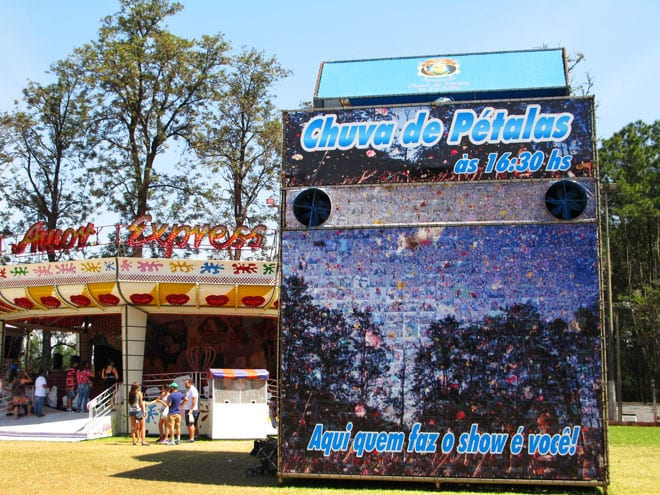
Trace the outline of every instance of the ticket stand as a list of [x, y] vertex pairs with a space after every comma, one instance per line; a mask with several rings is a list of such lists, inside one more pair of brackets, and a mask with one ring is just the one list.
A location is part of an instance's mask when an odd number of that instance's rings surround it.
[[268, 395], [268, 386], [269, 371], [264, 369], [218, 369], [211, 368], [209, 372], [209, 378], [211, 394], [210, 398], [211, 434], [211, 439], [253, 439], [264, 438], [273, 433], [269, 416]]

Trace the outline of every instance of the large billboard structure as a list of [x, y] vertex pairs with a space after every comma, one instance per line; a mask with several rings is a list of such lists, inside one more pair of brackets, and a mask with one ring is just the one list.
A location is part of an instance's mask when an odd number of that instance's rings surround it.
[[545, 98], [485, 100], [442, 104], [369, 106], [285, 112], [283, 195], [279, 432], [281, 478], [310, 477], [469, 482], [605, 485], [608, 477], [602, 381], [603, 374], [593, 104], [592, 98]]

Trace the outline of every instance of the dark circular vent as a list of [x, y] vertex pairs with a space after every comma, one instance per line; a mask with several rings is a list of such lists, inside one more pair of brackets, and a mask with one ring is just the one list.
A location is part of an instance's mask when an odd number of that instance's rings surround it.
[[576, 218], [585, 210], [587, 203], [587, 195], [585, 189], [579, 184], [575, 182], [567, 180], [563, 180], [553, 184], [547, 191], [545, 197], [545, 203], [548, 210], [554, 217], [563, 220], [571, 220]]
[[307, 227], [314, 227], [322, 224], [329, 218], [331, 211], [331, 201], [328, 195], [320, 189], [312, 188], [300, 192], [293, 201], [293, 212], [296, 218], [299, 222]]

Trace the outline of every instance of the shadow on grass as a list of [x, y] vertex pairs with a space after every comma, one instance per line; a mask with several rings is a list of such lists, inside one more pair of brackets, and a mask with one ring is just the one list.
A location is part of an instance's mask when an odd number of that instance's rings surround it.
[[185, 444], [169, 446], [153, 446], [154, 452], [148, 452], [152, 447], [132, 446], [128, 445], [136, 459], [148, 464], [141, 468], [115, 474], [114, 477], [133, 479], [202, 484], [240, 486], [277, 486], [278, 480], [276, 476], [268, 474], [253, 476], [247, 476], [246, 471], [261, 465], [258, 459], [246, 453], [209, 451], [204, 450], [205, 441], [199, 440], [193, 444]]
[[[137, 460], [147, 463], [145, 467], [115, 474], [117, 478], [203, 484], [217, 486], [254, 487], [280, 487], [277, 475], [268, 473], [251, 475], [255, 468], [264, 466], [258, 458], [247, 453], [208, 451], [204, 450], [205, 440], [198, 440], [194, 445], [184, 444], [177, 446], [156, 446], [153, 453], [148, 451], [150, 447], [128, 446]], [[339, 491], [380, 490], [400, 493], [408, 491], [415, 492], [435, 492], [435, 483], [418, 481], [400, 481], [312, 478], [288, 478], [282, 484], [287, 486], [314, 489], [326, 488]], [[447, 493], [489, 493], [538, 494], [585, 495], [603, 493], [598, 487], [583, 487], [509, 484], [487, 484], [441, 483], [441, 491]]]

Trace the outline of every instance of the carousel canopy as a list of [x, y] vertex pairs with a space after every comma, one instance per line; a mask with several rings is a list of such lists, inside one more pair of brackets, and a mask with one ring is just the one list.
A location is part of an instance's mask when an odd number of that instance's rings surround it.
[[136, 306], [148, 312], [235, 314], [239, 315], [276, 316], [278, 307], [277, 262], [124, 258], [103, 258], [83, 260], [0, 266], [0, 321], [39, 316], [73, 315], [113, 313], [123, 306]]

